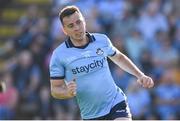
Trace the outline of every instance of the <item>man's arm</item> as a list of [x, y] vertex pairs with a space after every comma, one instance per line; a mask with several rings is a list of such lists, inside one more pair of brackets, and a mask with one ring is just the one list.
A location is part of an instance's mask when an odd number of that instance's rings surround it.
[[137, 82], [138, 80], [138, 83], [144, 87], [146, 87], [150, 88], [154, 86], [154, 84], [153, 80], [149, 77], [145, 75], [144, 74], [144, 73], [140, 71], [132, 61], [125, 55], [118, 50], [116, 48], [116, 54], [114, 56], [110, 57], [109, 58], [116, 64], [125, 71], [137, 77], [138, 78]]
[[76, 84], [74, 80], [72, 81], [66, 85], [64, 81], [64, 79], [60, 79], [54, 80], [55, 79], [51, 80], [50, 79], [51, 87], [51, 95], [55, 98], [60, 99], [64, 99], [73, 98], [76, 94]]

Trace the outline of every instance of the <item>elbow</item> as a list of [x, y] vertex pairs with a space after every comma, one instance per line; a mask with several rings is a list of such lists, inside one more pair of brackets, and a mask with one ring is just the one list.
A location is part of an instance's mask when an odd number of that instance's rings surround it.
[[59, 97], [57, 93], [55, 93], [52, 89], [51, 92], [51, 96], [56, 99], [61, 99], [60, 96]]
[[56, 99], [59, 99], [56, 94], [52, 91], [51, 92], [51, 96]]
[[63, 95], [55, 93], [56, 92], [51, 91], [51, 96], [56, 99], [66, 99]]

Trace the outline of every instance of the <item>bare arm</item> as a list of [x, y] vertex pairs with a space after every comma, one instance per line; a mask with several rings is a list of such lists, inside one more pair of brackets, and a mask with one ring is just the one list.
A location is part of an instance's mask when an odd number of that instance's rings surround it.
[[149, 87], [147, 88], [153, 87], [154, 84], [152, 79], [149, 77], [145, 75], [144, 74], [144, 73], [140, 71], [132, 61], [126, 56], [116, 49], [116, 53], [113, 57], [109, 57], [112, 61], [125, 71], [137, 77], [138, 79], [138, 83], [139, 83], [144, 87]]
[[50, 80], [51, 86], [51, 95], [55, 98], [60, 99], [64, 99], [73, 98], [76, 94], [76, 83], [73, 81], [72, 80], [69, 84], [68, 82], [68, 85], [65, 84], [64, 79], [58, 79], [56, 80]]

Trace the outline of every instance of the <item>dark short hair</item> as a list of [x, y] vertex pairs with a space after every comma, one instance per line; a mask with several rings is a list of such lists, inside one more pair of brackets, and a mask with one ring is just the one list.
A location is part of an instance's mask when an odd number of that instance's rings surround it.
[[63, 18], [67, 16], [69, 16], [76, 12], [80, 13], [80, 12], [79, 8], [73, 5], [71, 6], [67, 6], [62, 9], [59, 14], [59, 18], [63, 26]]

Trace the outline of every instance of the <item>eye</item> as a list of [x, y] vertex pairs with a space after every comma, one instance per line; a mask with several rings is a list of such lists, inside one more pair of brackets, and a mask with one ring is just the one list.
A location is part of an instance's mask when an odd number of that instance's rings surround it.
[[73, 24], [70, 24], [66, 26], [69, 28], [73, 28]]
[[76, 23], [76, 24], [80, 25], [78, 24], [81, 24], [82, 21], [81, 20], [77, 20]]

